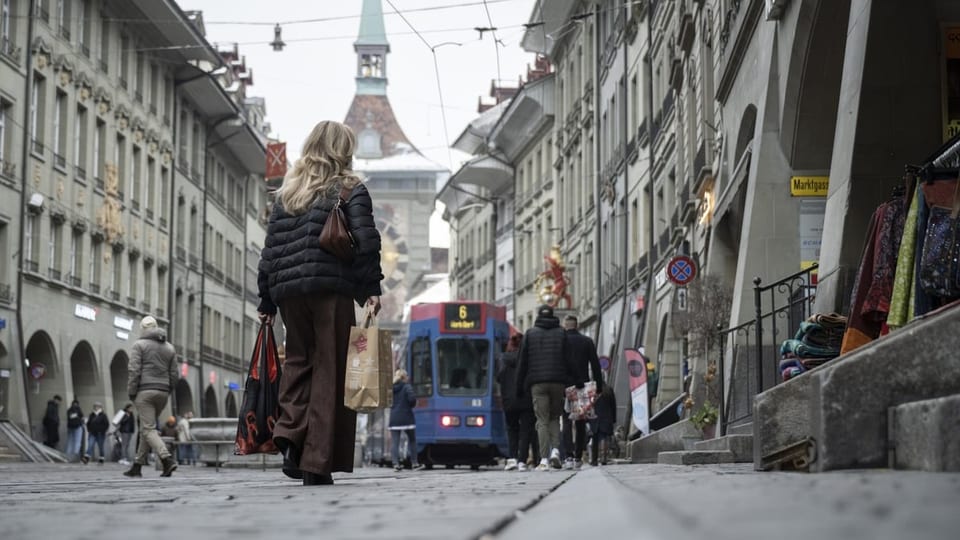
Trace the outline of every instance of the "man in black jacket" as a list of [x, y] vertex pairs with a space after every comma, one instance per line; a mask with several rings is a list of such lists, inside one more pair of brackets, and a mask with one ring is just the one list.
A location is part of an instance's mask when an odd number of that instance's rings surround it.
[[522, 341], [518, 359], [517, 384], [516, 395], [519, 397], [523, 391], [529, 391], [532, 397], [534, 410], [537, 420], [537, 430], [540, 447], [541, 461], [536, 470], [548, 470], [551, 466], [558, 469], [562, 464], [559, 450], [560, 438], [560, 425], [559, 420], [563, 413], [564, 389], [574, 381], [576, 372], [567, 353], [566, 338], [552, 307], [544, 305], [539, 308], [534, 327], [527, 331]]
[[52, 399], [48, 401], [46, 412], [43, 418], [42, 423], [44, 431], [44, 439], [43, 444], [51, 448], [56, 448], [59, 441], [59, 428], [60, 424], [59, 407], [62, 402], [61, 396], [55, 395]]
[[[578, 330], [578, 319], [572, 315], [567, 315], [563, 322], [569, 352], [575, 371], [575, 385], [580, 388], [591, 379], [596, 383], [596, 393], [599, 397], [603, 387], [603, 379], [595, 344], [591, 338], [582, 334]], [[563, 467], [567, 469], [579, 468], [582, 464], [582, 457], [586, 447], [586, 420], [571, 420], [568, 416], [563, 415], [562, 433], [563, 445], [565, 453], [565, 461]]]

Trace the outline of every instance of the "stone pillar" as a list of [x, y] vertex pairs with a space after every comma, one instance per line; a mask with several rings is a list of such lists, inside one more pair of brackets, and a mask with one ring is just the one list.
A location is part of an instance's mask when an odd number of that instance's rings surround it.
[[940, 32], [933, 0], [902, 2], [894, 0], [852, 0], [850, 12], [837, 121], [831, 165], [830, 186], [826, 209], [816, 305], [817, 312], [840, 311], [846, 313], [870, 217], [878, 205], [889, 197], [892, 188], [900, 182], [904, 164], [917, 163], [939, 147], [941, 140]]

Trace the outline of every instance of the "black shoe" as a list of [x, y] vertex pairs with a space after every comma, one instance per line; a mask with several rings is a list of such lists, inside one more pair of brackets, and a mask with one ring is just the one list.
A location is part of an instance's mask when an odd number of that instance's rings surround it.
[[168, 457], [162, 459], [163, 471], [160, 477], [171, 477], [173, 472], [178, 468], [177, 462], [173, 458], [168, 456]]
[[142, 465], [137, 463], [134, 463], [129, 470], [126, 471], [122, 474], [128, 477], [142, 477], [141, 469]]
[[303, 472], [299, 468], [300, 452], [296, 445], [286, 438], [281, 437], [277, 437], [274, 441], [284, 458], [282, 471], [287, 477], [295, 479], [300, 479], [304, 478]]
[[327, 473], [318, 474], [305, 471], [300, 471], [303, 476], [303, 486], [326, 485], [333, 485], [334, 481], [331, 474]]

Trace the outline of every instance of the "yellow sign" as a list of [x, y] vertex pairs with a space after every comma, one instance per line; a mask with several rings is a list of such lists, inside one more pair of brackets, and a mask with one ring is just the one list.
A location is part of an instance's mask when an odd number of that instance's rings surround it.
[[790, 178], [790, 188], [791, 196], [798, 197], [824, 197], [828, 195], [829, 181], [829, 176], [794, 176]]

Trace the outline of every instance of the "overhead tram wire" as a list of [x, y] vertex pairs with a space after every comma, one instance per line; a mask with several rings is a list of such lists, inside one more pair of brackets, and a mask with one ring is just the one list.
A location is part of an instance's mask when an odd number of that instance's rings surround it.
[[450, 146], [449, 130], [447, 125], [446, 110], [443, 94], [438, 60], [436, 52], [437, 46], [432, 46], [395, 5], [392, 0], [386, 0], [387, 2], [394, 11], [420, 39], [424, 44], [430, 50], [433, 57], [440, 107], [446, 146], [447, 146], [448, 164], [450, 171], [453, 172], [453, 165], [452, 154]]
[[501, 71], [501, 62], [499, 50], [500, 46], [500, 43], [496, 33], [497, 29], [492, 20], [487, 0], [483, 0], [483, 6], [486, 13], [490, 31], [493, 39], [493, 43], [496, 55], [497, 77], [497, 84], [498, 86], [503, 83]]

